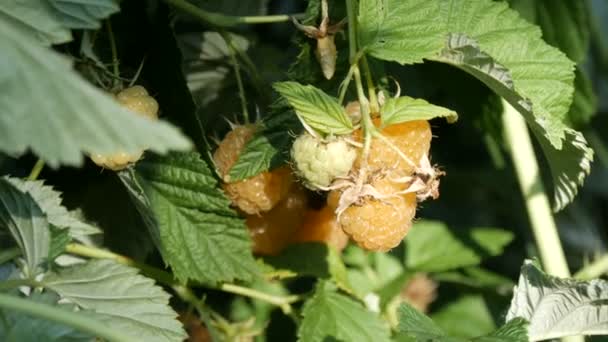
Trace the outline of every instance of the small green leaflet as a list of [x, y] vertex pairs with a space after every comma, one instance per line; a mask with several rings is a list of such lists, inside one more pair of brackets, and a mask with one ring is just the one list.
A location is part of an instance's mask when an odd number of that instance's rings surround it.
[[321, 90], [311, 85], [302, 85], [296, 82], [289, 81], [276, 83], [272, 86], [278, 92], [287, 100], [304, 123], [319, 132], [332, 135], [340, 135], [350, 133], [353, 129], [352, 123], [336, 98], [329, 96]]
[[456, 300], [443, 305], [440, 309], [431, 316], [432, 320], [448, 334], [455, 337], [470, 338], [490, 333], [496, 329], [493, 317], [482, 295], [464, 295]]
[[4, 178], [0, 178], [0, 228], [7, 229], [10, 233], [21, 250], [26, 262], [26, 268], [24, 271], [25, 275], [32, 278], [41, 271], [40, 265], [49, 255], [51, 235], [49, 229], [49, 225], [44, 214], [30, 194], [22, 192], [8, 181]]
[[547, 0], [510, 0], [509, 2], [512, 8], [516, 9], [522, 16], [532, 23], [539, 25], [543, 32], [543, 40], [565, 52], [569, 58], [578, 63], [582, 62], [588, 51], [590, 36], [590, 19], [588, 14], [587, 1], [575, 0], [563, 0], [559, 1]]
[[302, 313], [304, 317], [298, 331], [298, 341], [305, 342], [319, 342], [331, 340], [331, 338], [343, 341], [374, 342], [390, 342], [388, 327], [377, 314], [369, 311], [361, 304], [348, 297], [337, 292], [336, 287], [327, 281], [319, 281], [314, 295], [305, 304]]
[[359, 7], [358, 25], [359, 43], [361, 48], [374, 57], [385, 60], [406, 64], [421, 63], [423, 59], [437, 54], [442, 48], [445, 35], [445, 24], [439, 20], [440, 14], [440, 1], [418, 0], [360, 0]]
[[4, 62], [0, 67], [0, 72], [6, 89], [0, 93], [0, 146], [0, 150], [12, 155], [24, 153], [29, 148], [54, 168], [62, 164], [77, 166], [83, 163], [83, 154], [98, 153], [106, 154], [121, 151], [136, 151], [146, 147], [161, 154], [170, 149], [188, 149], [191, 145], [190, 141], [174, 127], [164, 122], [155, 122], [136, 115], [123, 108], [108, 95], [94, 87], [73, 71], [69, 61], [50, 49], [46, 48], [15, 30], [11, 24], [0, 20], [0, 50], [4, 51]]
[[430, 120], [439, 117], [445, 117], [449, 123], [455, 122], [458, 118], [457, 113], [446, 108], [430, 104], [426, 101], [421, 99], [416, 99], [406, 96], [396, 98], [391, 98], [387, 99], [381, 109], [382, 124], [387, 126], [404, 122], [418, 120]]
[[83, 308], [94, 312], [92, 316], [106, 323], [109, 328], [131, 336], [140, 340], [164, 342], [175, 341], [182, 341], [186, 336], [181, 324], [177, 319], [177, 315], [169, 305], [169, 295], [160, 287], [155, 285], [154, 281], [138, 274], [138, 270], [109, 260], [91, 260], [84, 264], [79, 264], [62, 270], [58, 273], [52, 273], [46, 276], [43, 282], [44, 286], [56, 292], [63, 298]]
[[484, 256], [493, 256], [501, 254], [505, 246], [513, 240], [513, 234], [507, 231], [493, 228], [474, 228], [459, 230], [451, 230], [442, 222], [421, 220], [415, 223], [405, 241], [405, 259], [407, 268], [414, 270], [428, 272], [440, 272], [468, 266], [473, 266], [479, 264]]
[[538, 341], [574, 335], [603, 335], [608, 334], [608, 282], [603, 280], [578, 281], [571, 279], [561, 279], [547, 275], [531, 261], [527, 260], [522, 267], [519, 282], [515, 289], [510, 308], [505, 319], [510, 320], [515, 317], [522, 317], [530, 320], [528, 332], [531, 341]]
[[415, 339], [415, 341], [455, 342], [528, 342], [528, 336], [526, 331], [527, 323], [524, 319], [518, 318], [511, 320], [501, 327], [490, 334], [471, 339], [467, 339], [448, 336], [439, 326], [428, 317], [418, 311], [414, 308], [404, 302], [399, 309], [399, 332]]
[[24, 192], [28, 193], [34, 200], [46, 216], [49, 223], [60, 228], [67, 228], [71, 237], [79, 239], [87, 235], [97, 234], [102, 233], [100, 229], [85, 222], [79, 219], [75, 212], [69, 212], [66, 208], [61, 205], [61, 193], [57, 192], [50, 186], [44, 185], [44, 181], [27, 181], [16, 178], [8, 177], [3, 177], [15, 187]]
[[238, 279], [248, 281], [260, 271], [251, 253], [251, 242], [244, 222], [230, 206], [230, 202], [218, 188], [218, 184], [207, 164], [195, 153], [174, 153], [164, 157], [150, 156], [139, 162], [133, 176], [123, 171], [120, 175], [156, 241], [164, 259], [171, 267], [176, 277], [184, 283], [191, 280], [214, 284]]

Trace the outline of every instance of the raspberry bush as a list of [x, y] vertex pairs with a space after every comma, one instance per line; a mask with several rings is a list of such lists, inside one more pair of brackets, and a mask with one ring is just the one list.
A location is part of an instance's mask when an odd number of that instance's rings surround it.
[[135, 1], [99, 0], [9, 0], [0, 2], [0, 341], [339, 341], [352, 342], [429, 341], [536, 341], [565, 338], [569, 341], [598, 340], [608, 333], [608, 294], [605, 220], [605, 92], [608, 66], [606, 49], [608, 6], [597, 0], [303, 0], [249, 1], [157, 0]]

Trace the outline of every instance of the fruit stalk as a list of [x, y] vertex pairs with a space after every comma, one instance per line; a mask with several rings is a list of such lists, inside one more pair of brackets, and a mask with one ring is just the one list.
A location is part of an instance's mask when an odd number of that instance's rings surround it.
[[220, 33], [228, 48], [229, 53], [231, 61], [233, 65], [234, 70], [238, 88], [241, 105], [242, 113], [245, 124], [249, 124], [250, 123], [246, 97], [241, 74], [240, 66], [238, 61], [236, 57], [236, 49], [229, 34], [225, 31], [223, 29]]
[[44, 160], [40, 159], [39, 158], [33, 167], [28, 177], [27, 176], [27, 180], [32, 181], [36, 180], [44, 167], [45, 163]]
[[570, 273], [547, 196], [540, 175], [538, 165], [531, 140], [525, 120], [510, 104], [503, 99], [502, 102], [504, 107], [503, 120], [505, 135], [510, 147], [510, 151], [518, 178], [522, 194], [523, 194], [534, 236], [539, 250], [542, 263], [547, 273], [558, 277], [569, 277]]

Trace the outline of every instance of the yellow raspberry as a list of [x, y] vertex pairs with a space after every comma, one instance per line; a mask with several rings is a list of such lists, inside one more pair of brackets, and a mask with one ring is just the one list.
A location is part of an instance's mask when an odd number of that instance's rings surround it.
[[253, 243], [253, 253], [261, 255], [277, 255], [290, 243], [293, 235], [302, 225], [307, 204], [307, 196], [305, 191], [299, 186], [294, 186], [285, 199], [279, 203], [276, 207], [269, 211], [258, 215], [251, 215], [247, 216], [246, 221]]
[[[384, 178], [373, 183], [374, 188], [381, 194], [387, 195], [385, 198], [374, 198], [370, 196], [364, 197], [360, 203], [353, 204], [343, 211], [338, 219], [343, 231], [348, 235], [362, 248], [372, 251], [387, 251], [397, 246], [406, 235], [411, 227], [416, 211], [416, 195], [412, 193], [401, 195], [395, 194], [402, 190], [404, 186]], [[336, 205], [336, 194], [330, 194], [329, 201], [332, 206]]]
[[228, 174], [233, 165], [235, 164], [242, 150], [253, 135], [255, 131], [255, 125], [245, 125], [243, 126], [238, 126], [228, 133], [219, 145], [213, 156], [216, 166], [220, 175], [224, 181], [222, 185], [227, 195], [231, 200], [233, 204], [247, 214], [256, 214], [270, 210], [287, 195], [293, 180], [290, 169], [286, 166], [278, 168], [272, 171], [264, 172], [247, 179], [231, 183]]
[[340, 226], [333, 208], [329, 206], [325, 206], [320, 210], [311, 209], [306, 212], [303, 225], [295, 234], [293, 238], [293, 243], [312, 242], [321, 242], [333, 247], [339, 251], [342, 251], [348, 243], [349, 239]]
[[[159, 107], [157, 101], [149, 95], [145, 88], [141, 86], [134, 86], [123, 90], [116, 95], [118, 102], [124, 107], [134, 113], [153, 120], [157, 120]], [[143, 150], [130, 154], [123, 151], [108, 155], [94, 154], [90, 156], [92, 161], [99, 166], [116, 171], [122, 170], [130, 164], [137, 162], [143, 154]]]

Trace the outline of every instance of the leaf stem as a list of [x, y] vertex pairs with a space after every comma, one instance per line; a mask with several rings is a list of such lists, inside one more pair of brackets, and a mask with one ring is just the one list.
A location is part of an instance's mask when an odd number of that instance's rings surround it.
[[27, 178], [27, 180], [32, 181], [36, 180], [40, 174], [45, 165], [45, 164], [44, 160], [40, 159], [38, 159]]
[[364, 71], [365, 76], [368, 90], [368, 94], [370, 101], [370, 109], [371, 113], [375, 114], [379, 113], [380, 107], [376, 95], [376, 90], [374, 84], [370, 67], [367, 59], [365, 55], [363, 55], [362, 60], [362, 64]]
[[285, 314], [289, 315], [292, 311], [290, 304], [299, 301], [302, 297], [294, 295], [285, 297], [272, 295], [249, 288], [233, 284], [228, 284], [226, 283], [221, 285], [220, 289], [223, 291], [261, 300], [280, 307]]
[[249, 124], [250, 122], [249, 114], [247, 106], [247, 102], [240, 69], [239, 63], [236, 57], [236, 49], [232, 42], [232, 40], [229, 33], [228, 33], [221, 29], [220, 33], [226, 44], [227, 45], [231, 61], [233, 65], [234, 70], [238, 88], [241, 105], [242, 113], [245, 124]]
[[548, 274], [565, 278], [570, 276], [570, 274], [564, 253], [546, 193], [540, 177], [539, 168], [525, 120], [504, 98], [502, 102], [504, 107], [503, 120], [505, 135], [510, 147], [510, 151], [521, 189], [524, 198], [533, 232], [544, 268]]
[[80, 331], [86, 332], [109, 341], [118, 342], [126, 342], [133, 341], [133, 336], [128, 336], [113, 329], [108, 329], [107, 325], [88, 316], [81, 313], [64, 310], [47, 304], [41, 303], [11, 295], [0, 293], [0, 307], [10, 310], [12, 310], [43, 319], [75, 328]]
[[349, 59], [351, 65], [356, 64], [355, 57], [357, 52], [356, 23], [356, 16], [355, 1], [351, 0], [346, 0], [347, 15], [348, 27], [349, 51]]
[[117, 86], [120, 79], [119, 63], [117, 50], [115, 38], [112, 27], [110, 19], [106, 19], [106, 26], [108, 34], [111, 49], [112, 59], [112, 63], [113, 73], [114, 77], [112, 86], [115, 87]]
[[574, 278], [582, 280], [588, 280], [598, 278], [607, 273], [608, 273], [608, 254], [606, 254], [580, 270], [574, 275]]
[[10, 280], [0, 281], [0, 291], [4, 291], [12, 289], [23, 286], [35, 287], [39, 287], [43, 286], [42, 284], [32, 279], [8, 279]]
[[302, 17], [302, 13], [291, 15], [283, 14], [279, 15], [259, 16], [230, 16], [218, 13], [206, 11], [185, 0], [163, 0], [167, 3], [182, 11], [187, 13], [205, 24], [209, 24], [214, 26], [227, 28], [236, 26], [242, 24], [260, 24], [286, 22], [290, 21], [292, 17]]

